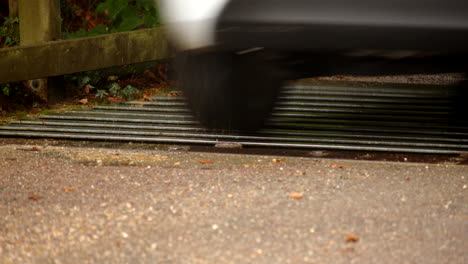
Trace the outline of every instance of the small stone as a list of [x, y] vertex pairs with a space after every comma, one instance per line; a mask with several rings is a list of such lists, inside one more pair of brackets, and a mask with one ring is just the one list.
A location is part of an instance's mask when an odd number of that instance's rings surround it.
[[126, 232], [122, 232], [121, 234], [123, 238], [128, 238], [128, 234]]
[[217, 224], [213, 224], [212, 227], [213, 230], [217, 230], [219, 228]]

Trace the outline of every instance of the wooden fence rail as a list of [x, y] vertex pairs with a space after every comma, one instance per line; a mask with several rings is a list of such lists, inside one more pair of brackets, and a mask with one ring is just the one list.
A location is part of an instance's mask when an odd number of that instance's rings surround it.
[[[5, 83], [50, 77], [129, 64], [167, 59], [171, 56], [166, 39], [164, 29], [160, 28], [143, 29], [129, 32], [117, 33], [85, 38], [65, 40], [59, 40], [61, 31], [60, 18], [60, 0], [9, 0], [10, 8], [10, 15], [18, 13], [20, 17], [20, 46], [0, 49], [0, 83]], [[48, 89], [49, 98], [58, 99], [54, 94], [59, 95], [63, 87], [50, 87], [55, 82], [45, 81], [49, 85]]]
[[171, 56], [167, 43], [164, 31], [161, 27], [127, 32], [110, 34], [93, 37], [45, 42], [40, 44], [27, 45], [17, 47], [0, 49], [0, 83], [4, 83], [55, 76], [122, 65], [129, 64], [166, 59]]

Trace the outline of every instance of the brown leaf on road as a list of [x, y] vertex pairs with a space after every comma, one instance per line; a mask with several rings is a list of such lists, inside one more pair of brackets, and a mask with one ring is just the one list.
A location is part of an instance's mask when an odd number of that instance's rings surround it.
[[359, 237], [351, 232], [346, 230], [340, 230], [334, 229], [330, 231], [333, 233], [338, 233], [346, 235], [346, 237], [345, 241], [349, 243], [354, 243], [359, 241]]
[[298, 200], [303, 198], [303, 194], [295, 192], [293, 192], [289, 194], [289, 196], [290, 198]]
[[203, 164], [211, 164], [215, 163], [212, 161], [206, 160], [197, 161], [200, 163]]
[[467, 220], [468, 220], [468, 215], [450, 215], [449, 217], [452, 219]]
[[342, 168], [352, 168], [352, 167], [347, 165], [333, 164], [331, 167], [335, 169]]
[[359, 241], [359, 237], [355, 236], [356, 235], [349, 234], [346, 238], [346, 242], [351, 243], [355, 243]]
[[65, 194], [66, 193], [77, 189], [77, 187], [71, 187], [64, 189]]
[[88, 99], [84, 98], [86, 99], [83, 99], [79, 100], [80, 103], [84, 105], [87, 104], [88, 104]]
[[43, 197], [41, 197], [37, 195], [32, 195], [28, 197], [29, 200], [33, 200], [36, 201], [42, 198]]
[[276, 163], [283, 162], [286, 160], [283, 158], [274, 158], [276, 159], [272, 159], [272, 162]]

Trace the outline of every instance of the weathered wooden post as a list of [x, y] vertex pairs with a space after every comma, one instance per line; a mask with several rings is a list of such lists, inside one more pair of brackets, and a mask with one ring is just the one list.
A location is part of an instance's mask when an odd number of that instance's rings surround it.
[[[20, 46], [29, 45], [61, 39], [61, 27], [60, 4], [60, 0], [17, 0], [18, 4], [20, 23]], [[49, 77], [51, 78], [44, 79], [32, 80], [28, 81], [29, 87], [44, 100], [50, 103], [56, 102], [65, 96], [65, 91], [63, 85], [63, 77]], [[45, 57], [40, 61], [31, 61], [30, 64], [47, 64], [49, 60]], [[15, 0], [10, 0], [10, 3], [15, 2]]]
[[9, 4], [9, 16], [10, 18], [14, 18], [18, 16], [18, 0], [8, 0]]

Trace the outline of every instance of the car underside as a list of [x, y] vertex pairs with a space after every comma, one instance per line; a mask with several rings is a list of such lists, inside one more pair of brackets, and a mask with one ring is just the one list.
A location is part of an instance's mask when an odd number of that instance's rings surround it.
[[[435, 0], [416, 1], [384, 0], [351, 1], [341, 0], [318, 1], [314, 0], [260, 0], [256, 1], [240, 0], [209, 0], [217, 3], [218, 14], [214, 17], [206, 16], [193, 23], [193, 30], [187, 33], [189, 23], [182, 18], [168, 19], [170, 32], [178, 51], [177, 65], [180, 83], [195, 114], [205, 126], [216, 129], [253, 130], [260, 128], [274, 105], [275, 99], [284, 81], [304, 77], [344, 74], [365, 75], [383, 75], [450, 72], [468, 72], [468, 2], [456, 0], [441, 1]], [[466, 98], [467, 90], [461, 83], [460, 98]], [[464, 105], [463, 101], [454, 103]]]

